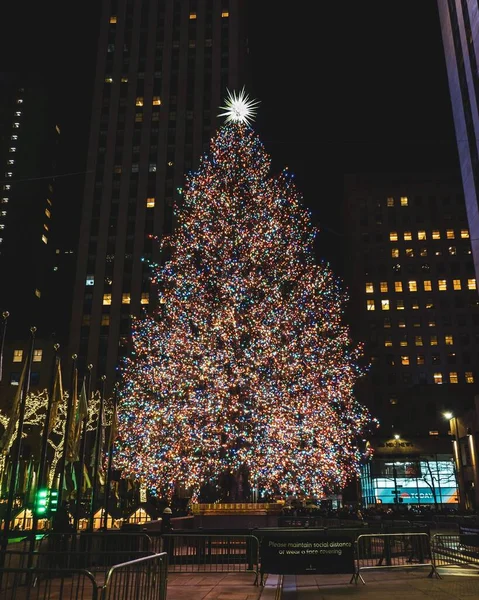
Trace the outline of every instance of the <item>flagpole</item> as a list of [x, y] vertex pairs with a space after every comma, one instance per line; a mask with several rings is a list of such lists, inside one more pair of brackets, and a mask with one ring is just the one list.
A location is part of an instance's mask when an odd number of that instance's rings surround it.
[[0, 344], [0, 382], [2, 381], [3, 371], [3, 360], [5, 340], [6, 336], [7, 324], [9, 313], [7, 310], [2, 313], [3, 321], [2, 334]]
[[42, 445], [40, 459], [37, 482], [37, 490], [42, 487], [43, 487], [46, 473], [46, 460], [48, 447], [49, 427], [53, 401], [55, 382], [58, 368], [59, 358], [58, 352], [61, 345], [57, 343], [53, 345], [54, 351], [52, 366], [50, 388], [46, 413], [42, 436]]
[[[85, 463], [86, 444], [87, 430], [88, 414], [83, 420], [82, 429], [82, 433], [79, 456], [80, 468], [79, 476], [77, 484], [77, 491], [74, 521], [74, 531], [77, 531], [80, 515], [81, 500], [83, 484]], [[89, 406], [91, 399], [91, 371], [94, 365], [90, 364], [88, 366], [88, 374], [84, 380], [86, 391], [87, 403]]]
[[26, 398], [29, 392], [31, 369], [35, 339], [36, 327], [30, 327], [31, 337], [29, 352], [27, 358], [25, 377], [22, 383], [20, 407], [17, 434], [13, 447], [13, 456], [7, 504], [4, 519], [5, 519], [2, 540], [0, 558], [0, 570], [4, 566], [10, 528], [10, 523], [15, 496], [18, 471], [18, 466], [20, 461], [24, 421], [25, 417], [26, 402]]
[[98, 490], [97, 492], [98, 482], [98, 474], [100, 451], [101, 441], [102, 435], [103, 417], [105, 393], [105, 387], [106, 377], [104, 374], [101, 378], [102, 382], [102, 387], [101, 394], [95, 441], [95, 453], [94, 457], [92, 491], [90, 517], [90, 529], [93, 531], [95, 505], [97, 500]]
[[60, 476], [58, 494], [58, 506], [62, 506], [62, 501], [63, 487], [64, 483], [68, 449], [69, 438], [71, 423], [73, 416], [75, 392], [74, 388], [75, 384], [77, 354], [72, 354], [72, 368], [70, 392], [65, 429], [62, 455], [61, 460]]
[[119, 384], [117, 381], [115, 384], [113, 404], [113, 414], [110, 432], [110, 437], [108, 447], [108, 463], [106, 477], [104, 500], [105, 511], [104, 514], [104, 529], [107, 530], [107, 523], [109, 503], [110, 490], [111, 474], [113, 451], [114, 441], [113, 433], [112, 429], [116, 427], [116, 423], [113, 422], [116, 417], [118, 401], [118, 390]]

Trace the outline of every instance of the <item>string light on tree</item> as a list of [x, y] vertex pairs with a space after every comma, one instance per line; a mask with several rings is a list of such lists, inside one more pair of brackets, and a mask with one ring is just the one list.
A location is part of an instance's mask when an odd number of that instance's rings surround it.
[[159, 242], [170, 258], [153, 273], [160, 294], [156, 312], [133, 320], [132, 337], [134, 351], [122, 367], [122, 384], [120, 392], [119, 437], [114, 460], [125, 476], [146, 482], [151, 491], [170, 497], [178, 484], [190, 489], [195, 499], [204, 481], [217, 480], [222, 473], [248, 472], [250, 485], [266, 494], [295, 492], [321, 496], [325, 490], [344, 486], [358, 470], [361, 453], [355, 442], [371, 421], [370, 415], [354, 398], [353, 386], [364, 373], [359, 364], [363, 347], [352, 347], [348, 328], [342, 321], [346, 293], [327, 265], [316, 261], [312, 245], [317, 232], [287, 169], [278, 176], [270, 175], [270, 159], [250, 124], [258, 101], [250, 100], [243, 90], [237, 94], [229, 92], [223, 108], [226, 120], [211, 142], [209, 152], [202, 157], [198, 170], [187, 177], [174, 233]]

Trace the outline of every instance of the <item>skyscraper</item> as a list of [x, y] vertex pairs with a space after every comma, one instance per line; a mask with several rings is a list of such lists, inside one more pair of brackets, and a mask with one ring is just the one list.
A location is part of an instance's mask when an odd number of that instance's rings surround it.
[[0, 216], [0, 271], [2, 278], [0, 289], [0, 312], [9, 311], [9, 336], [29, 336], [29, 326], [36, 326], [40, 335], [51, 334], [53, 297], [52, 280], [55, 261], [55, 217], [58, 208], [55, 193], [55, 173], [60, 131], [48, 93], [48, 87], [40, 76], [26, 74], [18, 75], [0, 74], [0, 161], [2, 169], [1, 175]]
[[458, 152], [473, 254], [476, 272], [479, 273], [479, 107], [479, 76], [477, 55], [479, 48], [479, 15], [476, 2], [472, 0], [437, 0], [449, 85]]
[[237, 89], [245, 84], [247, 46], [244, 28], [244, 3], [237, 0], [104, 0], [99, 37], [86, 178], [83, 202], [70, 337], [71, 351], [79, 354], [79, 370], [92, 363], [94, 378], [106, 374], [108, 385], [113, 383], [119, 359], [127, 350], [131, 315], [141, 315], [155, 300], [149, 263], [162, 261], [156, 239], [171, 232], [174, 225], [174, 205], [180, 201], [185, 172], [195, 168], [217, 126], [217, 114], [227, 89]]
[[355, 337], [365, 343], [365, 359], [372, 364], [369, 374], [358, 388], [359, 398], [382, 423], [381, 436], [397, 432], [412, 435], [427, 435], [431, 432], [446, 432], [449, 425], [443, 418], [444, 411], [471, 407], [478, 390], [477, 358], [479, 349], [479, 302], [471, 250], [471, 243], [459, 174], [453, 173], [397, 174], [368, 174], [347, 176], [345, 184], [345, 240], [349, 258], [347, 279], [352, 299], [350, 319]]

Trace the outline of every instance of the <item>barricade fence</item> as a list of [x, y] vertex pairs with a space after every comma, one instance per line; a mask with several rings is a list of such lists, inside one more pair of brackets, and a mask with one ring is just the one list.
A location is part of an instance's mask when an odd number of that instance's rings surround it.
[[471, 567], [475, 568], [479, 567], [479, 547], [476, 545], [468, 544], [464, 537], [457, 534], [434, 534], [431, 540], [431, 549], [434, 563], [436, 567], [445, 567], [454, 566]]
[[259, 571], [259, 541], [257, 537], [248, 534], [234, 535], [213, 534], [209, 533], [173, 533], [163, 534], [156, 539], [157, 545], [154, 550], [168, 553], [169, 572], [250, 572], [255, 574], [255, 583], [257, 583]]
[[167, 588], [168, 558], [166, 552], [141, 558], [113, 566], [108, 572], [102, 592], [101, 600], [128, 600], [132, 598], [144, 600], [166, 600]]
[[368, 570], [399, 568], [404, 569], [409, 568], [430, 567], [429, 578], [434, 574], [439, 577], [432, 558], [430, 539], [428, 533], [389, 533], [379, 534], [360, 534], [356, 541], [356, 568], [351, 580], [357, 583], [358, 579], [365, 583], [361, 573]]
[[58, 600], [100, 600], [101, 587], [96, 581], [93, 575], [85, 570], [67, 570], [61, 571], [54, 569], [3, 568], [0, 573], [0, 599], [5, 600], [50, 600], [54, 598]]

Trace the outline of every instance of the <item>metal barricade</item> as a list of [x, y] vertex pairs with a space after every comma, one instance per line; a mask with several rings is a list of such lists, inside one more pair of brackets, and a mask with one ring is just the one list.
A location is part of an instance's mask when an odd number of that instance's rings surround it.
[[409, 568], [430, 567], [429, 578], [434, 574], [439, 577], [432, 559], [429, 535], [425, 533], [392, 533], [388, 534], [362, 534], [358, 536], [355, 546], [356, 550], [356, 569], [350, 581], [357, 582], [359, 578], [364, 584], [365, 582], [360, 572], [368, 570], [399, 568], [404, 569]]
[[461, 539], [460, 534], [434, 534], [431, 540], [431, 549], [433, 562], [436, 567], [458, 566], [476, 568], [479, 566], [479, 547], [468, 545], [464, 543], [464, 538]]
[[166, 600], [167, 586], [168, 560], [165, 552], [115, 565], [108, 572], [102, 592], [101, 600], [126, 600], [133, 598], [144, 600]]
[[54, 598], [58, 600], [99, 600], [101, 589], [92, 574], [85, 570], [75, 570], [61, 571], [49, 569], [41, 569], [37, 568], [29, 569], [4, 568], [1, 572], [0, 595], [1, 600], [50, 600]]
[[227, 535], [202, 533], [183, 533], [179, 534], [170, 533], [161, 535], [161, 551], [168, 553], [168, 567], [170, 572], [250, 572], [255, 574], [255, 584], [257, 584], [259, 572], [259, 539], [252, 535]]

